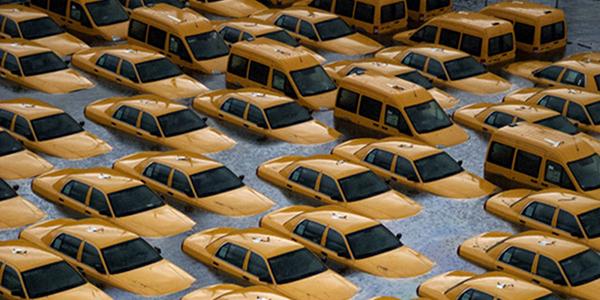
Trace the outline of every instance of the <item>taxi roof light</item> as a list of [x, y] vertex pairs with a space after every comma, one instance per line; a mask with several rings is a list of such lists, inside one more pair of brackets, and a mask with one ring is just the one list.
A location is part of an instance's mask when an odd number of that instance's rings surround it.
[[104, 180], [112, 178], [112, 176], [108, 174], [102, 173], [98, 175], [98, 178], [101, 179], [106, 179]]
[[542, 240], [538, 242], [539, 245], [544, 246], [552, 246], [556, 244], [556, 242], [554, 241], [544, 240]]
[[349, 217], [345, 214], [338, 213], [333, 211], [331, 215], [333, 219], [342, 219], [344, 220], [348, 218]]
[[256, 237], [252, 238], [252, 241], [255, 243], [263, 243], [267, 242], [266, 243], [270, 242], [270, 237], [268, 236], [266, 237]]
[[499, 289], [514, 288], [514, 285], [510, 283], [508, 283], [498, 282], [496, 286]]
[[27, 254], [27, 250], [26, 249], [18, 248], [14, 248], [10, 251], [14, 254], [21, 255], [25, 255]]
[[104, 232], [104, 228], [92, 226], [88, 227], [87, 231], [91, 233], [100, 233]]
[[556, 141], [549, 138], [544, 138], [543, 140], [552, 146], [552, 147], [557, 148], [564, 143], [562, 142], [564, 141]]

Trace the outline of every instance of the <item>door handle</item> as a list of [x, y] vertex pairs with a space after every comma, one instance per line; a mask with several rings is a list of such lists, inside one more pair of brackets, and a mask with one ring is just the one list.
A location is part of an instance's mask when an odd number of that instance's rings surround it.
[[6, 73], [4, 71], [0, 71], [0, 77], [5, 78], [6, 77]]
[[72, 24], [74, 23], [70, 20], [67, 20], [67, 23]]
[[319, 200], [323, 200], [322, 199], [320, 196], [316, 195], [315, 194], [315, 198]]
[[173, 192], [169, 191], [167, 191], [168, 196], [169, 195], [172, 196], [175, 194]]
[[220, 113], [217, 115], [222, 118], [224, 117], [224, 115]]
[[545, 187], [549, 187], [549, 185], [545, 183], [542, 182], [541, 185]]
[[211, 263], [216, 266], [220, 266], [218, 265], [220, 264], [214, 261]]
[[504, 270], [504, 268], [500, 266], [496, 266], [496, 269], [500, 270]]
[[286, 184], [286, 187], [292, 189], [292, 185], [288, 184]]
[[556, 236], [559, 236], [559, 233], [552, 231], [552, 234]]
[[111, 122], [111, 125], [116, 126], [118, 125], [114, 122]]
[[534, 179], [530, 179], [530, 181], [534, 183], [538, 183], [538, 181]]
[[60, 202], [64, 202], [64, 199], [60, 197], [58, 199]]
[[94, 69], [93, 68], [94, 72], [99, 72], [99, 70], [95, 68]]
[[116, 78], [114, 79], [118, 82], [122, 82], [122, 80], [120, 78]]
[[540, 281], [535, 279], [532, 279], [532, 282], [536, 284], [540, 284]]
[[88, 210], [84, 210], [86, 214], [91, 214], [92, 212]]
[[328, 256], [326, 252], [322, 251], [321, 250], [321, 255], [325, 256], [326, 258]]
[[397, 181], [397, 178], [395, 177], [390, 177], [391, 181]]
[[522, 224], [526, 224], [526, 221], [522, 220], [520, 220], [518, 221]]
[[244, 127], [249, 128], [249, 125], [247, 124], [243, 124]]
[[135, 133], [139, 136], [140, 136], [144, 135], [140, 132], [137, 132]]
[[373, 126], [378, 127], [379, 127], [379, 124], [377, 123], [372, 123]]
[[389, 128], [385, 126], [380, 127], [385, 130], [388, 130]]
[[482, 127], [482, 131], [487, 132], [489, 131], [489, 129], [485, 127]]
[[249, 281], [249, 277], [244, 275], [243, 274], [242, 278]]

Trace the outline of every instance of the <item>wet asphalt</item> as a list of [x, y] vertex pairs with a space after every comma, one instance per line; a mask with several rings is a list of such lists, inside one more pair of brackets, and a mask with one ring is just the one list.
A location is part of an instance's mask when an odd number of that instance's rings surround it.
[[[478, 272], [484, 271], [456, 256], [456, 248], [465, 239], [487, 231], [499, 231], [518, 232], [522, 228], [515, 227], [485, 212], [482, 207], [485, 199], [467, 200], [452, 200], [425, 193], [407, 192], [410, 196], [422, 205], [424, 209], [419, 215], [407, 219], [384, 222], [392, 231], [402, 233], [404, 243], [435, 261], [436, 265], [429, 274], [415, 278], [390, 280], [330, 264], [332, 268], [360, 287], [360, 292], [355, 299], [366, 299], [376, 296], [387, 295], [407, 299], [416, 298], [415, 290], [418, 285], [432, 276], [456, 269]], [[217, 127], [238, 142], [233, 149], [208, 156], [220, 161], [237, 173], [245, 175], [245, 183], [263, 193], [275, 201], [274, 209], [300, 204], [317, 206], [321, 203], [279, 189], [259, 179], [255, 174], [256, 167], [263, 161], [283, 155], [309, 155], [327, 153], [337, 144], [348, 139], [363, 137], [383, 137], [372, 131], [360, 128], [350, 123], [334, 120], [332, 111], [314, 113], [316, 118], [332, 126], [345, 135], [339, 140], [328, 144], [312, 146], [294, 145], [272, 140], [265, 141], [235, 126], [209, 119], [209, 125]], [[0, 81], [0, 99], [10, 99], [20, 97], [36, 98], [60, 107], [79, 121], [86, 121], [85, 128], [99, 136], [113, 146], [113, 151], [103, 156], [77, 161], [70, 161], [44, 156], [57, 168], [75, 167], [80, 168], [103, 166], [110, 167], [113, 161], [123, 156], [142, 151], [167, 149], [98, 125], [84, 118], [83, 107], [94, 100], [108, 97], [134, 95], [134, 91], [86, 74], [96, 84], [96, 88], [65, 95], [51, 95], [20, 88], [5, 81]], [[245, 285], [228, 276], [211, 269], [189, 257], [180, 250], [182, 240], [194, 232], [210, 228], [223, 226], [243, 228], [257, 226], [260, 216], [241, 218], [228, 218], [197, 209], [185, 213], [197, 222], [193, 231], [170, 238], [147, 240], [152, 244], [162, 249], [163, 256], [183, 268], [198, 280], [186, 291], [155, 299], [178, 299], [195, 289], [218, 283], [235, 283]], [[566, 11], [569, 43], [566, 54], [592, 50], [600, 50], [600, 36], [598, 16], [600, 12], [600, 0], [561, 0], [558, 6]], [[479, 175], [483, 176], [483, 159], [488, 141], [481, 135], [468, 129], [471, 138], [463, 144], [446, 149], [455, 159], [464, 161], [463, 167]], [[19, 194], [28, 199], [47, 213], [47, 219], [68, 217], [79, 218], [84, 217], [56, 206], [32, 194], [29, 180], [8, 181], [20, 185]], [[461, 100], [460, 106], [477, 102], [498, 102], [505, 94], [478, 96], [454, 90], [448, 91]], [[223, 75], [191, 74], [212, 90], [226, 87]], [[485, 0], [455, 0], [455, 8], [463, 10], [480, 10], [485, 4]], [[115, 299], [139, 299], [144, 298], [110, 287], [103, 287], [105, 291]], [[533, 85], [527, 80], [499, 73], [513, 83], [512, 90]], [[15, 239], [21, 228], [0, 232], [0, 240]], [[341, 60], [347, 57], [330, 53], [321, 53], [330, 61]], [[169, 200], [170, 205], [183, 210], [183, 205]], [[554, 0], [538, 1], [554, 6]]]

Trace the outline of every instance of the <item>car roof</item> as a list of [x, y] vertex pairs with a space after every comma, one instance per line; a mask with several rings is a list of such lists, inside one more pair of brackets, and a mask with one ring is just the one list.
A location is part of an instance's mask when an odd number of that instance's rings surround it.
[[36, 99], [28, 98], [15, 98], [17, 99], [4, 100], [0, 101], [0, 108], [1, 108], [14, 113], [22, 116], [27, 119], [32, 120], [45, 117], [62, 113], [64, 113], [64, 111], [60, 109], [42, 101]]
[[277, 41], [265, 38], [258, 38], [252, 41], [243, 41], [232, 44], [232, 52], [234, 55], [236, 50], [240, 50], [252, 55], [256, 55], [285, 66], [292, 70], [305, 68], [309, 65], [320, 65], [318, 61], [307, 51], [297, 49]]
[[586, 105], [600, 101], [600, 94], [578, 89], [567, 88], [561, 87], [556, 87], [552, 88], [542, 89], [539, 94], [551, 95], [569, 100], [576, 102], [580, 104]]
[[339, 18], [337, 15], [318, 9], [310, 7], [290, 7], [281, 11], [281, 13], [292, 16], [296, 17], [303, 20], [308, 21], [313, 24], [332, 19]]
[[[552, 63], [555, 65], [573, 69], [582, 73], [587, 74], [592, 74], [592, 76], [600, 75], [600, 63], [592, 60], [575, 60], [567, 59]], [[586, 80], [590, 80], [588, 77]]]
[[527, 231], [513, 236], [507, 239], [504, 243], [531, 251], [535, 252], [554, 259], [560, 261], [575, 255], [583, 252], [591, 248], [579, 243], [558, 238], [547, 233], [536, 231]]
[[132, 18], [140, 17], [150, 19], [160, 23], [160, 24], [168, 27], [173, 32], [185, 37], [186, 36], [192, 34], [196, 34], [200, 32], [207, 32], [213, 30], [211, 21], [194, 10], [187, 8], [181, 9], [164, 3], [160, 3], [150, 7], [141, 7], [134, 10], [133, 9]]
[[475, 28], [485, 30], [498, 27], [499, 26], [508, 26], [512, 27], [511, 23], [507, 21], [491, 16], [486, 15], [478, 12], [456, 11], [458, 12], [452, 12], [441, 15], [434, 18], [429, 22], [441, 21], [461, 27], [468, 26], [471, 28]]
[[338, 207], [329, 205], [330, 206], [323, 206], [312, 209], [303, 213], [299, 217], [302, 219], [309, 219], [333, 228], [342, 234], [345, 235], [378, 225], [382, 224], [381, 223], [372, 219], [365, 217], [361, 215], [342, 210]]
[[18, 22], [40, 18], [49, 16], [47, 14], [36, 9], [28, 7], [23, 5], [11, 4], [5, 5], [0, 5], [0, 14], [13, 20]]
[[296, 162], [297, 165], [307, 167], [313, 170], [325, 173], [334, 178], [339, 179], [367, 171], [369, 170], [368, 168], [346, 161], [339, 157], [334, 155], [312, 155], [314, 156], [303, 157], [299, 158]]
[[207, 157], [187, 151], [175, 150], [176, 151], [160, 152], [150, 155], [146, 158], [152, 161], [159, 162], [182, 171], [189, 175], [192, 175], [207, 170], [222, 167], [222, 164]]
[[267, 259], [274, 257], [300, 249], [305, 248], [300, 244], [279, 236], [269, 230], [262, 228], [248, 228], [234, 231], [225, 237], [226, 240], [235, 244], [246, 248], [261, 255], [262, 256]]
[[525, 120], [529, 122], [535, 122], [551, 117], [555, 116], [560, 115], [560, 113], [550, 109], [543, 107], [526, 105], [522, 104], [497, 104], [489, 107], [490, 110], [506, 113], [520, 118]]
[[547, 16], [557, 15], [564, 15], [563, 11], [559, 9], [539, 3], [524, 1], [518, 0], [520, 1], [503, 1], [488, 5], [487, 7], [482, 10], [482, 12], [487, 11], [503, 11], [522, 18], [543, 18]]
[[556, 189], [548, 189], [533, 193], [527, 196], [526, 199], [539, 200], [553, 205], [569, 212], [575, 215], [583, 214], [592, 210], [600, 208], [600, 201], [593, 199], [566, 189], [554, 188]]
[[380, 59], [368, 59], [357, 61], [348, 61], [347, 66], [351, 66], [353, 68], [357, 67], [362, 68], [368, 70], [375, 71], [387, 75], [393, 76], [407, 73], [412, 72], [417, 70], [408, 66], [403, 65], [394, 63], [387, 62]]
[[504, 273], [498, 272], [489, 272], [483, 274], [477, 275], [467, 280], [463, 284], [471, 288], [494, 295], [498, 299], [536, 299], [542, 296], [548, 295], [552, 292], [543, 287], [535, 285], [519, 279], [514, 278]]
[[96, 49], [91, 48], [91, 52], [95, 50], [98, 53], [104, 53], [113, 55], [126, 60], [134, 64], [144, 62], [161, 58], [164, 58], [164, 56], [156, 51], [150, 50], [146, 48], [134, 45], [126, 44], [121, 45], [105, 47], [100, 47]]
[[145, 94], [147, 95], [140, 95], [129, 97], [115, 98], [115, 105], [126, 105], [151, 114], [154, 116], [160, 116], [179, 111], [186, 109], [188, 109], [188, 107], [165, 98], [155, 95]]
[[233, 97], [247, 102], [255, 105], [263, 109], [290, 102], [295, 102], [290, 98], [285, 96], [265, 89], [259, 88], [244, 88], [242, 89], [232, 90], [222, 96], [229, 98]]
[[78, 237], [87, 242], [90, 242], [100, 249], [103, 249], [127, 241], [139, 238], [139, 236], [135, 234], [110, 223], [110, 222], [94, 218], [86, 218], [88, 219], [76, 220], [63, 226], [58, 229], [60, 232], [72, 235]]
[[453, 60], [470, 56], [470, 55], [462, 51], [444, 46], [440, 45], [425, 44], [421, 44], [406, 49], [405, 51], [412, 52], [436, 59], [442, 62], [445, 62]]
[[34, 42], [25, 40], [20, 38], [14, 39], [0, 39], [0, 49], [10, 53], [18, 57], [21, 57], [36, 54], [47, 52], [51, 51], [51, 50], [40, 45]]
[[95, 167], [97, 168], [81, 169], [64, 169], [62, 170], [66, 176], [65, 177], [71, 180], [76, 180], [83, 183], [100, 190], [107, 194], [142, 185], [142, 182], [126, 176], [119, 172], [109, 168], [101, 167]]
[[255, 20], [243, 19], [232, 19], [232, 20], [219, 24], [219, 27], [223, 27], [225, 26], [235, 28], [244, 32], [247, 32], [255, 36], [261, 35], [269, 33], [283, 30], [283, 29], [274, 25], [263, 23], [259, 21]]
[[435, 147], [407, 138], [397, 137], [389, 137], [371, 143], [367, 146], [388, 151], [406, 158], [410, 160], [416, 160], [436, 154], [445, 152]]
[[51, 253], [41, 249], [29, 242], [20, 239], [18, 240], [0, 241], [0, 261], [8, 264], [15, 268], [20, 272], [22, 272], [60, 261], [62, 261], [61, 258]]

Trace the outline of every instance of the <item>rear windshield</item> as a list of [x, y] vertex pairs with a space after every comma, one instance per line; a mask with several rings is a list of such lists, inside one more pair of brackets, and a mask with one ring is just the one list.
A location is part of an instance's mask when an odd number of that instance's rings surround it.
[[340, 18], [335, 18], [330, 20], [320, 22], [315, 25], [320, 37], [322, 41], [326, 41], [334, 39], [343, 37], [354, 33], [350, 26]]
[[449, 61], [444, 63], [448, 74], [451, 80], [459, 80], [487, 73], [487, 70], [478, 62], [472, 57], [468, 56], [469, 57], [460, 58], [455, 60]]
[[365, 172], [343, 178], [339, 180], [339, 183], [345, 196], [347, 202], [357, 201], [378, 195], [391, 190], [385, 182], [370, 171]]
[[324, 93], [336, 89], [336, 85], [327, 74], [321, 65], [317, 65], [309, 68], [290, 72], [293, 80], [301, 94], [306, 97]]
[[23, 38], [31, 40], [45, 37], [59, 34], [65, 31], [53, 20], [49, 17], [43, 17], [39, 18], [25, 21], [19, 23], [19, 25]]
[[207, 197], [243, 187], [244, 185], [243, 181], [230, 170], [223, 166], [198, 173], [191, 176], [191, 180], [198, 197]]
[[138, 72], [141, 81], [144, 83], [157, 81], [178, 76], [183, 74], [179, 67], [174, 64], [166, 58], [161, 58], [153, 60], [136, 64], [136, 68]]
[[65, 261], [58, 261], [58, 262], [33, 269], [22, 273], [23, 280], [25, 284], [28, 295], [31, 299], [36, 298], [40, 298], [55, 294], [81, 286], [87, 283], [87, 281]]
[[16, 193], [4, 180], [0, 179], [0, 201], [16, 197], [17, 195]]
[[556, 116], [552, 117], [541, 120], [535, 123], [547, 127], [572, 135], [579, 133], [579, 131], [576, 126], [575, 126], [565, 117], [561, 115]]
[[272, 129], [282, 128], [309, 121], [313, 119], [307, 109], [301, 106], [295, 102], [286, 103], [265, 109], [266, 114]]
[[450, 0], [427, 0], [426, 11], [430, 11], [447, 7], [450, 5]]
[[86, 6], [94, 22], [98, 26], [106, 26], [127, 21], [129, 18], [129, 16], [124, 9], [120, 3], [115, 0], [102, 0], [90, 3], [87, 3]]
[[[600, 125], [600, 101], [594, 103], [586, 105], [586, 108], [594, 124], [598, 125], [599, 123]], [[599, 91], [600, 89], [600, 75], [596, 76], [596, 80], [599, 85]]]
[[404, 1], [400, 1], [398, 2], [382, 6], [381, 9], [381, 23], [386, 23], [394, 21], [403, 19], [405, 16], [405, 8]]
[[594, 239], [600, 237], [600, 207], [593, 210], [582, 214], [578, 216], [579, 219], [587, 235], [588, 239]]
[[395, 76], [399, 78], [416, 84], [428, 90], [432, 88], [433, 88], [433, 86], [430, 80], [423, 76], [420, 72], [416, 71], [406, 73], [397, 75]]
[[223, 39], [222, 36], [215, 31], [212, 31], [200, 34], [186, 37], [186, 40], [194, 56], [198, 60], [205, 60], [219, 57], [227, 55], [229, 52], [229, 48]]
[[68, 68], [64, 61], [53, 52], [45, 52], [43, 53], [35, 54], [22, 57], [19, 59], [25, 76], [32, 76], [36, 75], [49, 73], [58, 71], [63, 70]]
[[488, 45], [488, 55], [491, 56], [500, 54], [508, 52], [514, 50], [513, 39], [513, 33], [509, 33], [504, 35], [498, 36], [490, 39]]
[[123, 217], [135, 214], [156, 208], [165, 205], [163, 201], [152, 191], [144, 185], [140, 185], [132, 188], [112, 193], [108, 195], [113, 210], [116, 217]]
[[297, 47], [301, 44], [300, 43], [288, 33], [284, 30], [279, 30], [281, 31], [276, 31], [265, 34], [258, 37], [263, 37], [278, 41], [293, 47]]
[[541, 32], [541, 44], [544, 44], [552, 42], [563, 39], [565, 37], [564, 22], [558, 22], [553, 24], [547, 25], [542, 27]]
[[24, 149], [21, 143], [19, 142], [13, 137], [5, 131], [1, 131], [0, 134], [0, 156], [3, 156], [18, 152], [24, 150]]
[[187, 133], [193, 131], [199, 130], [205, 128], [207, 126], [203, 119], [193, 111], [189, 109], [184, 109], [179, 111], [178, 111], [158, 117], [158, 120], [165, 136], [166, 137], [170, 137]]
[[159, 261], [163, 259], [154, 248], [144, 240], [140, 238], [138, 238], [102, 249], [102, 253], [110, 274], [116, 274], [139, 268]]
[[434, 99], [430, 101], [404, 108], [406, 113], [416, 131], [421, 134], [427, 133], [449, 127], [453, 124], [450, 120], [448, 116]]
[[75, 121], [72, 117], [65, 113], [64, 113], [54, 115], [34, 120], [31, 122], [34, 131], [37, 137], [38, 141], [44, 141], [62, 137], [78, 133], [84, 131], [80, 124]]

